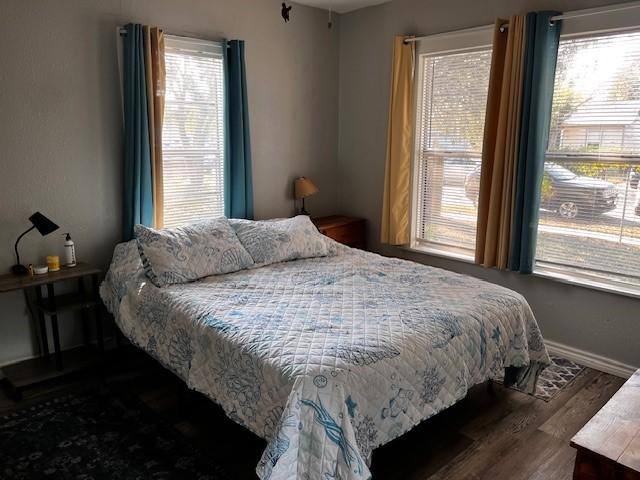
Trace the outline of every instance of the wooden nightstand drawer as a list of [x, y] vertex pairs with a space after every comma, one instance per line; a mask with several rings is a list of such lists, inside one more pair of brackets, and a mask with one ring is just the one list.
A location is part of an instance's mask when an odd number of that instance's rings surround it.
[[341, 216], [329, 216], [319, 218], [311, 219], [321, 233], [338, 242], [352, 247], [361, 248], [365, 248], [366, 240], [365, 220], [357, 218]]

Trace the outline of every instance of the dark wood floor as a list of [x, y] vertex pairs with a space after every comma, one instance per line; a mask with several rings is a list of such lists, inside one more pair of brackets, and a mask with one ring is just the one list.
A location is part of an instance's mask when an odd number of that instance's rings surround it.
[[[387, 445], [374, 451], [372, 466], [373, 478], [394, 480], [453, 479], [548, 479], [559, 480], [571, 478], [575, 452], [569, 445], [569, 440], [606, 402], [624, 382], [621, 378], [588, 369], [549, 403], [495, 384], [490, 390], [484, 384], [474, 387], [467, 398]], [[105, 382], [112, 388], [123, 388], [133, 392], [180, 431], [218, 459], [236, 479], [255, 479], [254, 469], [265, 446], [264, 442], [225, 417], [220, 409], [200, 395], [187, 391], [183, 384], [151, 362], [134, 355], [138, 361], [126, 361], [126, 368], [109, 369], [104, 376], [92, 375], [77, 376], [27, 391], [22, 401], [16, 403], [0, 392], [0, 415], [20, 407], [75, 389], [86, 388], [87, 383]]]

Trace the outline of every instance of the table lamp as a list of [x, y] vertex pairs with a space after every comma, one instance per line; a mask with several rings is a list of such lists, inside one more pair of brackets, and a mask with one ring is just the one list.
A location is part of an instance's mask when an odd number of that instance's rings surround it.
[[18, 247], [20, 240], [28, 233], [35, 228], [39, 231], [42, 236], [46, 236], [59, 228], [55, 223], [39, 212], [36, 212], [28, 218], [32, 224], [32, 226], [22, 233], [17, 239], [14, 246], [17, 264], [11, 267], [12, 274], [23, 275], [28, 273], [28, 269], [23, 265], [20, 262]]
[[318, 192], [318, 189], [313, 182], [309, 179], [305, 177], [300, 177], [294, 180], [294, 193], [295, 199], [302, 199], [302, 206], [298, 213], [298, 214], [303, 215], [309, 215], [305, 208], [305, 198], [314, 194]]

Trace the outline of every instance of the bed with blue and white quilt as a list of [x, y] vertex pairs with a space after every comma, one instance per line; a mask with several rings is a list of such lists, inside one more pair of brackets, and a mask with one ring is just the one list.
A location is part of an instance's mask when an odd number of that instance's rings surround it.
[[[195, 389], [221, 406], [229, 417], [269, 442], [256, 469], [260, 479], [290, 480], [368, 479], [372, 451], [465, 397], [470, 387], [507, 372], [505, 380], [533, 391], [539, 372], [550, 362], [541, 334], [527, 301], [518, 293], [474, 278], [399, 259], [390, 258], [333, 244], [326, 256], [298, 259], [263, 265], [258, 261], [238, 271], [209, 276], [198, 280], [157, 286], [151, 279], [135, 239], [117, 246], [107, 278], [101, 287], [101, 295], [124, 335]], [[224, 262], [245, 260], [238, 252], [221, 252]], [[173, 240], [169, 242], [174, 254], [182, 247]]]

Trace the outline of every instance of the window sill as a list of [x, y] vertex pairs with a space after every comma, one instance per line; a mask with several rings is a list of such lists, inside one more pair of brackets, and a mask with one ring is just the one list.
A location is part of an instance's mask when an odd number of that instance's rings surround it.
[[562, 283], [581, 287], [599, 291], [628, 297], [636, 299], [640, 299], [640, 289], [630, 285], [623, 285], [594, 278], [579, 275], [568, 272], [560, 272], [542, 267], [538, 267], [534, 269], [532, 276], [543, 278]]
[[405, 250], [411, 252], [424, 254], [450, 260], [454, 260], [470, 264], [475, 264], [473, 256], [458, 252], [454, 252], [444, 249], [440, 249], [433, 247], [421, 245], [413, 245], [400, 247]]
[[[623, 296], [636, 299], [640, 299], [640, 288], [636, 288], [632, 286], [610, 283], [603, 280], [596, 279], [567, 272], [559, 272], [552, 269], [541, 267], [537, 267], [531, 275], [532, 276], [556, 282]], [[436, 248], [419, 245], [400, 247], [404, 250], [410, 252], [424, 254], [445, 259], [469, 264], [476, 265], [472, 256]]]

